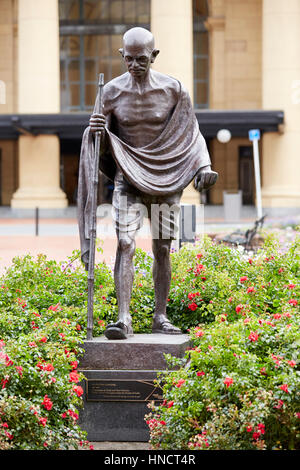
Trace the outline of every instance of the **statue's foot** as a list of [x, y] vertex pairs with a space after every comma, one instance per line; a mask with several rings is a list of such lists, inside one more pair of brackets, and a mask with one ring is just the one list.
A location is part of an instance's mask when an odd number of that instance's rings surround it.
[[173, 325], [172, 324], [165, 316], [161, 316], [153, 319], [152, 329], [152, 333], [166, 334], [175, 335], [182, 334], [182, 331], [178, 328]]
[[106, 329], [104, 334], [108, 339], [112, 340], [121, 339], [125, 339], [129, 336], [133, 336], [133, 330], [131, 326], [131, 324], [126, 324], [120, 320], [115, 323], [109, 324]]

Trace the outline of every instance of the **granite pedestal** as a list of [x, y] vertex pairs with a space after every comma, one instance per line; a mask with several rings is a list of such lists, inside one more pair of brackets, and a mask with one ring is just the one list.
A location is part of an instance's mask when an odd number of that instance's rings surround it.
[[84, 395], [84, 406], [79, 415], [79, 421], [81, 428], [87, 431], [87, 437], [89, 441], [126, 441], [145, 442], [149, 440], [149, 431], [144, 419], [145, 415], [150, 411], [146, 404], [150, 401], [160, 401], [162, 397], [161, 390], [154, 386], [153, 382], [157, 377], [157, 373], [168, 370], [164, 354], [170, 354], [177, 357], [184, 357], [186, 349], [190, 346], [188, 335], [138, 334], [123, 340], [109, 340], [104, 336], [94, 338], [84, 342], [85, 355], [80, 359], [79, 370], [84, 374], [86, 379], [83, 383]]

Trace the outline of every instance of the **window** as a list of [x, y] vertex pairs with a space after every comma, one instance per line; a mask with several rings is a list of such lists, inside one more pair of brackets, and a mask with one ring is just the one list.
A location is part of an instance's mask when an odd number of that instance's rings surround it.
[[119, 48], [122, 47], [122, 37], [126, 30], [135, 26], [139, 26], [150, 29], [150, 0], [59, 0], [60, 26], [60, 60], [61, 82], [61, 111], [89, 111], [93, 109], [97, 88], [98, 74], [103, 71], [106, 82], [127, 71], [119, 52]]
[[196, 109], [207, 108], [209, 107], [209, 102], [208, 98], [209, 94], [209, 43], [208, 32], [205, 27], [205, 21], [208, 15], [207, 0], [193, 0], [193, 39], [194, 69], [194, 106]]

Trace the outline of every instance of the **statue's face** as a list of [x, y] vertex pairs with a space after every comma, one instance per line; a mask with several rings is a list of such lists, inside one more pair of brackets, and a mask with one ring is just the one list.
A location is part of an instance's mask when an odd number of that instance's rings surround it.
[[153, 55], [153, 51], [148, 47], [144, 45], [140, 45], [136, 44], [132, 45], [128, 45], [124, 44], [123, 56], [129, 73], [136, 78], [142, 78], [148, 71], [150, 67], [151, 63], [154, 59]]

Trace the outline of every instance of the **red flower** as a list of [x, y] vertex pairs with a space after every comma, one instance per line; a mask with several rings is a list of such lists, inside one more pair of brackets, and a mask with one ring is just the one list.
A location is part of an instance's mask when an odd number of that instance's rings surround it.
[[197, 295], [191, 292], [188, 294], [188, 299], [191, 300]]
[[205, 376], [205, 373], [203, 371], [199, 371], [195, 374], [198, 376]]
[[203, 256], [203, 254], [201, 253], [199, 253], [195, 256], [197, 256], [197, 259], [201, 259]]
[[77, 368], [78, 366], [78, 361], [72, 361], [71, 360], [70, 365], [72, 369], [73, 370]]
[[256, 440], [260, 437], [260, 433], [258, 432], [254, 432], [253, 435], [253, 439]]
[[46, 343], [47, 341], [47, 337], [45, 336], [43, 336], [39, 341], [43, 343]]
[[4, 431], [4, 432], [8, 439], [12, 440], [13, 439], [13, 435], [7, 431]]
[[170, 401], [167, 403], [167, 407], [170, 408], [174, 405], [174, 401]]
[[260, 370], [260, 374], [266, 376], [267, 376], [266, 370], [265, 367], [262, 367]]
[[36, 343], [33, 341], [31, 342], [30, 342], [27, 344], [31, 347], [37, 347]]
[[44, 406], [46, 410], [50, 411], [52, 409], [53, 403], [49, 398], [48, 395], [45, 395], [42, 403], [42, 406]]
[[57, 311], [59, 307], [59, 303], [54, 306], [53, 305], [48, 308], [48, 310], [55, 311]]
[[233, 384], [234, 380], [230, 377], [226, 377], [223, 382], [226, 386], [228, 388]]
[[274, 408], [279, 409], [281, 409], [284, 403], [283, 400], [278, 400], [278, 404], [274, 406]]
[[80, 381], [80, 378], [77, 372], [78, 371], [73, 370], [75, 371], [70, 372], [69, 377], [69, 382], [74, 382], [76, 383]]
[[253, 342], [257, 341], [259, 337], [260, 336], [256, 333], [251, 331], [250, 335], [248, 337], [249, 340]]
[[290, 304], [294, 306], [296, 306], [298, 303], [296, 299], [291, 299], [287, 302]]
[[41, 424], [43, 426], [45, 426], [47, 422], [47, 418], [46, 417], [44, 418], [39, 418], [39, 422], [38, 420], [39, 424]]
[[162, 425], [166, 425], [166, 422], [163, 420], [162, 420], [158, 422]]
[[281, 267], [278, 269], [278, 273], [280, 273], [284, 271], [285, 270]]
[[288, 287], [290, 290], [295, 288], [297, 286], [294, 284], [289, 284]]
[[243, 283], [248, 280], [248, 277], [247, 276], [243, 276], [240, 278], [240, 282]]
[[252, 264], [253, 262], [253, 261], [250, 257], [248, 260], [249, 264]]
[[190, 310], [194, 311], [198, 308], [197, 304], [193, 302], [194, 303], [189, 304], [188, 307]]
[[241, 304], [239, 304], [237, 305], [235, 311], [236, 309], [236, 313], [240, 313], [243, 309], [245, 307]]
[[47, 364], [46, 363], [43, 367], [43, 370], [45, 370], [49, 372], [53, 371], [54, 370], [54, 366], [50, 363]]
[[81, 386], [74, 385], [73, 387], [73, 391], [77, 394], [78, 397], [82, 396], [84, 392]]
[[282, 384], [284, 385], [279, 386], [280, 389], [287, 393], [289, 393], [288, 386], [287, 384]]
[[259, 430], [261, 434], [265, 434], [265, 425], [263, 423], [259, 423], [257, 426], [257, 427]]
[[228, 302], [231, 303], [233, 299], [233, 297], [229, 297]]
[[250, 286], [249, 288], [248, 286], [247, 293], [250, 293], [255, 292], [255, 288], [253, 286]]
[[287, 362], [291, 367], [295, 367], [296, 363], [294, 360], [290, 360], [292, 361], [287, 361]]
[[247, 426], [246, 430], [247, 432], [251, 432], [252, 430], [252, 426], [250, 425], [248, 426]]

